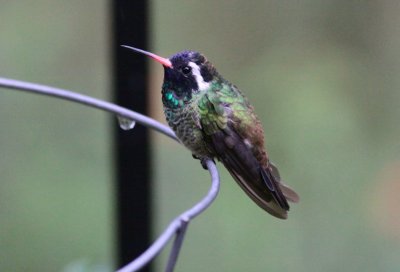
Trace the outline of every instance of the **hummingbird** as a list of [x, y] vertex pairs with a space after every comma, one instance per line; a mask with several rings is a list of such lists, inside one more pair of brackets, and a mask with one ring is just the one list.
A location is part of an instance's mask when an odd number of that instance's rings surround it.
[[282, 182], [278, 169], [269, 159], [264, 144], [264, 131], [261, 123], [249, 101], [237, 87], [222, 77], [204, 55], [198, 52], [188, 50], [179, 52], [168, 58], [161, 57], [153, 53], [129, 46], [121, 45], [124, 47], [152, 58], [164, 67], [164, 78], [161, 92], [164, 112], [167, 122], [183, 145], [191, 151], [194, 158], [201, 160], [204, 169], [206, 168], [205, 159], [216, 159], [220, 161], [243, 190], [257, 205], [270, 214], [281, 219], [286, 219], [289, 208], [288, 201], [295, 203], [299, 201], [299, 196], [295, 191]]

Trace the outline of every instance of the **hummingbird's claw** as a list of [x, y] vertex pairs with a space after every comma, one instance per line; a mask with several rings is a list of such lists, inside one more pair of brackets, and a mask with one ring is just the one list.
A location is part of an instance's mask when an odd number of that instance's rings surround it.
[[200, 159], [201, 164], [204, 170], [208, 170], [207, 164], [206, 163], [207, 159], [205, 158], [201, 158], [203, 159]]
[[[194, 154], [192, 154], [192, 157], [195, 159], [200, 160], [202, 166], [204, 170], [208, 170], [208, 168], [206, 164], [206, 162], [209, 158], [204, 157], [202, 158], [201, 158]], [[210, 159], [214, 162], [215, 165], [215, 163], [214, 159]]]

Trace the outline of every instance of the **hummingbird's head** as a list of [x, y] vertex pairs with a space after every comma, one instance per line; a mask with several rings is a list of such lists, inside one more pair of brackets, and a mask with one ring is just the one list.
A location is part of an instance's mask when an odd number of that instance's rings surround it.
[[172, 88], [181, 88], [185, 92], [193, 92], [197, 93], [208, 90], [213, 79], [216, 74], [216, 71], [212, 64], [201, 54], [195, 51], [183, 51], [173, 55], [169, 59], [171, 63], [171, 67], [164, 66], [165, 73], [164, 74], [164, 84], [172, 85]]
[[209, 61], [201, 54], [195, 51], [183, 51], [175, 54], [168, 58], [164, 58], [146, 51], [132, 47], [122, 45], [124, 47], [146, 55], [152, 58], [164, 66], [164, 81], [162, 89], [164, 106], [178, 107], [190, 102], [194, 94], [198, 94], [207, 91], [210, 87], [211, 81], [217, 77], [217, 71]]

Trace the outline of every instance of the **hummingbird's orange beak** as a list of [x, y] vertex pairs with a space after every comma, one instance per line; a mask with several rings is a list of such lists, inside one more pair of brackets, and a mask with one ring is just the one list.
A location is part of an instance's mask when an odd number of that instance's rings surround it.
[[123, 47], [137, 52], [148, 56], [152, 58], [163, 65], [164, 66], [170, 68], [172, 68], [172, 64], [170, 60], [166, 58], [161, 57], [153, 53], [143, 50], [129, 46], [125, 45], [120, 45]]

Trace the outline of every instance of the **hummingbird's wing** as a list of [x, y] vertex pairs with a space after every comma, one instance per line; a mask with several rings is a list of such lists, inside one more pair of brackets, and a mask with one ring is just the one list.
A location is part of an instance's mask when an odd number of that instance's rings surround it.
[[284, 196], [281, 191], [278, 183], [269, 171], [261, 167], [261, 166], [247, 146], [244, 144], [242, 139], [230, 129], [225, 129], [227, 130], [217, 132], [211, 135], [211, 145], [217, 155], [218, 159], [222, 162], [230, 173], [240, 186], [255, 203], [272, 215], [282, 219], [286, 219], [289, 206]]
[[281, 185], [278, 178], [273, 175], [273, 168], [268, 166], [268, 161], [263, 146], [263, 132], [258, 120], [254, 114], [251, 106], [243, 96], [239, 93], [232, 93], [232, 89], [228, 90], [221, 90], [206, 94], [202, 102], [203, 108], [207, 111], [201, 111], [201, 125], [207, 144], [216, 156], [225, 166], [230, 173], [240, 186], [255, 203], [272, 215], [283, 219], [287, 218], [287, 211], [289, 208], [286, 198], [281, 189]]

